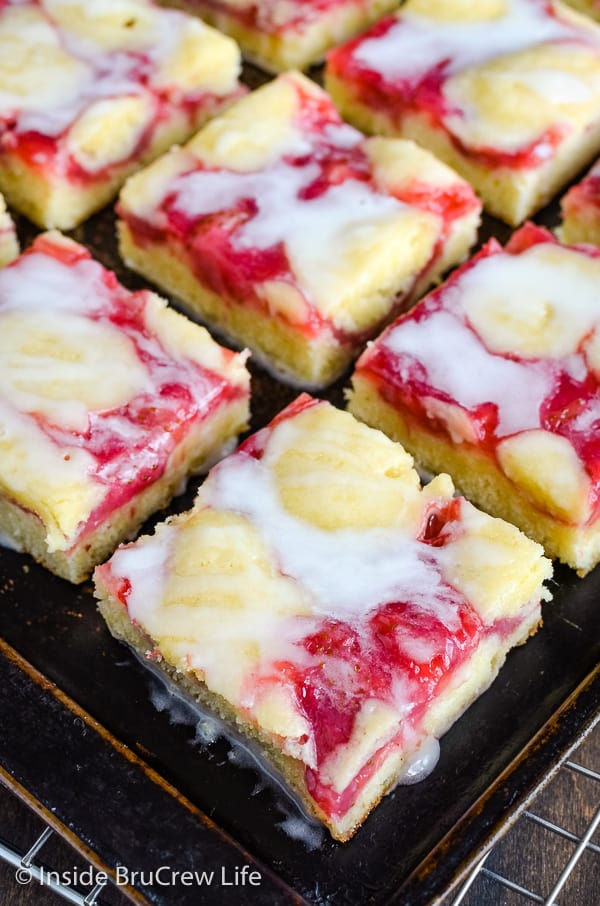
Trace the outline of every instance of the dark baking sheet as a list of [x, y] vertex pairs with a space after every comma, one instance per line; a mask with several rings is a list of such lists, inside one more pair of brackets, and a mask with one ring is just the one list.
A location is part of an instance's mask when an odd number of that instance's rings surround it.
[[[0, 775], [102, 866], [140, 872], [130, 892], [155, 904], [228, 903], [244, 904], [306, 902], [317, 904], [426, 904], [444, 893], [509, 821], [594, 722], [600, 701], [599, 569], [581, 581], [567, 568], [557, 568], [553, 602], [544, 608], [544, 627], [527, 645], [512, 652], [493, 687], [473, 705], [442, 740], [439, 766], [428, 779], [412, 787], [400, 787], [384, 800], [349, 844], [334, 844], [324, 831], [306, 823], [275, 782], [263, 775], [243, 748], [221, 736], [211, 743], [199, 741], [195, 722], [181, 705], [168, 701], [163, 688], [107, 630], [95, 609], [89, 584], [76, 588], [51, 575], [21, 554], [0, 550], [0, 699]], [[132, 288], [147, 285], [121, 265], [116, 252], [113, 214], [106, 210], [72, 233]], [[297, 394], [255, 368], [253, 376], [253, 428], [261, 426]], [[163, 865], [175, 871], [215, 872], [210, 883], [165, 886], [150, 875]], [[260, 873], [260, 886], [243, 884], [235, 866], [249, 865]], [[485, 232], [505, 240], [508, 229], [488, 219]], [[343, 380], [325, 396], [342, 406]], [[193, 499], [196, 482], [174, 506], [184, 509]], [[22, 221], [21, 236], [26, 242], [35, 232]], [[552, 223], [557, 210], [549, 210], [538, 221]]]

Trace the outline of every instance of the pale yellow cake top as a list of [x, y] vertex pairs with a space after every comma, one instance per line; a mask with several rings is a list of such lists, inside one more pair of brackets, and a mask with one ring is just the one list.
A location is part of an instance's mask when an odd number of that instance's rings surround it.
[[12, 260], [19, 254], [19, 246], [15, 226], [9, 212], [7, 211], [4, 199], [0, 192], [0, 268]]
[[[598, 301], [600, 258], [582, 248], [562, 246], [549, 234], [515, 254], [500, 249], [479, 259], [424, 304], [430, 307], [427, 316], [400, 318], [377, 342], [391, 354], [400, 370], [406, 355], [423, 369], [423, 381], [437, 392], [423, 391], [425, 409], [431, 417], [445, 424], [454, 443], [480, 443], [471, 415], [482, 405], [494, 405], [496, 419], [492, 434], [500, 467], [540, 510], [568, 523], [584, 525], [594, 514], [593, 453], [586, 454], [587, 441], [593, 439], [600, 412], [597, 392], [590, 391], [600, 375], [600, 308]], [[554, 400], [562, 381], [580, 387], [577, 400], [568, 397], [560, 403]]]
[[240, 53], [234, 41], [203, 24], [200, 20], [176, 11], [161, 9], [146, 0], [44, 0], [5, 6], [0, 10], [0, 114], [15, 115], [19, 132], [31, 130], [57, 137], [66, 134], [67, 147], [79, 165], [91, 173], [129, 157], [158, 113], [160, 91], [179, 92], [180, 99], [198, 97], [202, 92], [227, 95], [236, 89], [240, 66]]
[[[430, 260], [445, 228], [441, 216], [399, 200], [393, 195], [410, 181], [433, 188], [467, 185], [454, 172], [412, 143], [389, 139], [366, 139], [355, 129], [338, 121], [334, 111], [327, 125], [311, 125], [310, 105], [316, 103], [328, 107], [331, 103], [321, 88], [297, 73], [288, 73], [244, 98], [208, 124], [183, 149], [177, 149], [129, 180], [121, 195], [122, 210], [161, 228], [167, 224], [161, 205], [168, 195], [172, 205], [190, 219], [235, 207], [242, 199], [253, 199], [258, 209], [238, 230], [233, 241], [237, 249], [271, 248], [282, 242], [297, 286], [322, 315], [343, 329], [360, 330], [387, 312], [390, 295], [401, 280], [415, 278]], [[328, 184], [326, 190], [307, 197], [307, 190], [319, 176], [322, 148], [358, 148], [371, 175], [368, 181], [352, 178]]]
[[[156, 533], [118, 550], [101, 572], [109, 571], [114, 582], [126, 578], [132, 586], [126, 602], [130, 617], [153, 639], [161, 655], [178, 669], [196, 671], [209, 687], [243, 710], [251, 705], [248, 683], [271, 663], [295, 662], [304, 657], [295, 642], [324, 620], [342, 620], [355, 627], [388, 601], [415, 601], [448, 626], [454, 625], [453, 595], [465, 595], [486, 626], [517, 615], [532, 604], [552, 569], [541, 548], [509, 524], [481, 513], [463, 499], [453, 503], [453, 485], [446, 474], [422, 488], [411, 458], [401, 446], [326, 403], [317, 402], [259, 432], [254, 442], [260, 456], [241, 450], [213, 469], [200, 491], [193, 510], [158, 527]], [[277, 700], [253, 700], [254, 716], [270, 731], [289, 738], [301, 736], [301, 714], [282, 692]], [[455, 506], [444, 543], [436, 547], [419, 540], [432, 513], [444, 513], [447, 506]]]
[[593, 22], [554, 0], [487, 0], [475, 3], [452, 0], [408, 0], [397, 14], [398, 22], [381, 36], [367, 39], [358, 46], [352, 57], [392, 81], [407, 79], [413, 82], [438, 66], [443, 66], [442, 96], [447, 109], [443, 113], [443, 123], [467, 146], [515, 152], [549, 132], [548, 156], [552, 151], [550, 131], [579, 132], [595, 119], [600, 101], [600, 28]]
[[[166, 307], [166, 302], [150, 292], [136, 298], [137, 315], [132, 313], [133, 325], [119, 326], [119, 311], [126, 309], [126, 293], [122, 288], [112, 289], [100, 264], [92, 260], [82, 247], [55, 232], [39, 237], [32, 251], [0, 272], [0, 488], [7, 497], [39, 516], [46, 528], [49, 551], [69, 549], [91, 512], [103, 502], [111, 485], [129, 481], [127, 464], [118, 457], [106, 464], [97, 459], [98, 453], [115, 445], [139, 446], [135, 469], [151, 468], [152, 451], [139, 447], [145, 436], [144, 410], [160, 403], [161, 389], [170, 382], [188, 383], [190, 396], [201, 413], [210, 400], [211, 382], [195, 371], [193, 362], [230, 381], [234, 388], [249, 384], [243, 356], [233, 355], [212, 340], [207, 331]], [[145, 337], [134, 323], [144, 324]], [[148, 443], [158, 442], [148, 434]], [[82, 252], [77, 261], [68, 260]]]

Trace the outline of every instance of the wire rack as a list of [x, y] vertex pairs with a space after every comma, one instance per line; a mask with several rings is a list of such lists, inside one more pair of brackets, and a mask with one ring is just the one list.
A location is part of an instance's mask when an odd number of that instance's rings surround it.
[[[549, 895], [544, 895], [490, 868], [489, 864], [497, 848], [492, 849], [476, 864], [456, 895], [444, 901], [444, 906], [459, 906], [468, 902], [479, 904], [485, 901], [488, 906], [503, 902], [502, 891], [510, 891], [522, 900], [550, 906], [584, 906], [581, 901], [557, 900], [584, 853], [593, 856], [596, 876], [600, 883], [600, 846], [592, 840], [600, 824], [600, 807], [598, 807], [584, 832], [579, 835], [529, 810], [523, 812], [511, 833], [524, 823], [530, 823], [550, 834], [567, 841], [575, 847], [564, 863], [556, 864], [555, 883]], [[25, 853], [21, 852], [0, 840], [0, 859], [14, 868], [17, 884], [19, 872], [24, 872], [32, 881], [43, 882], [44, 886], [70, 903], [80, 906], [104, 906], [103, 894], [114, 887], [110, 880], [101, 880], [86, 894], [56, 879], [61, 874], [44, 867], [38, 858], [54, 833], [50, 827], [46, 827]], [[600, 802], [600, 774], [570, 759], [561, 767], [561, 772], [573, 772], [593, 782], [594, 802]], [[496, 887], [496, 894], [491, 893], [488, 887], [484, 897], [477, 893], [477, 885], [484, 878]]]
[[54, 832], [50, 827], [46, 827], [26, 853], [22, 854], [8, 845], [0, 841], [0, 858], [15, 868], [15, 884], [26, 884], [28, 877], [39, 883], [43, 883], [46, 888], [59, 895], [68, 902], [80, 906], [104, 906], [99, 898], [108, 883], [103, 881], [97, 883], [89, 893], [83, 894], [68, 885], [56, 880], [51, 876], [55, 873], [50, 870], [46, 870], [34, 861]]
[[[598, 807], [583, 834], [579, 836], [529, 810], [524, 811], [520, 817], [518, 822], [529, 822], [542, 828], [551, 834], [575, 844], [575, 849], [565, 863], [557, 867], [555, 883], [548, 895], [543, 895], [487, 867], [494, 850], [490, 850], [474, 867], [457, 894], [451, 902], [451, 906], [458, 906], [466, 902], [467, 897], [479, 878], [484, 877], [500, 887], [519, 895], [523, 902], [529, 901], [549, 906], [559, 906], [558, 898], [585, 852], [594, 854], [597, 870], [600, 870], [600, 847], [591, 840], [600, 825], [600, 807]], [[572, 771], [597, 783], [595, 801], [600, 801], [600, 774], [571, 760], [563, 764], [562, 771]], [[564, 906], [571, 906], [566, 901]]]

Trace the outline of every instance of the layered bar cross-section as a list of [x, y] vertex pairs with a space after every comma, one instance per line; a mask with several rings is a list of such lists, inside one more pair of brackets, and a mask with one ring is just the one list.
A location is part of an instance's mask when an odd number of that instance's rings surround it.
[[440, 476], [422, 488], [410, 456], [399, 445], [330, 405], [303, 395], [210, 472], [191, 511], [159, 525], [154, 533], [120, 549], [94, 573], [100, 609], [113, 632], [199, 699], [257, 739], [309, 811], [321, 819], [337, 840], [349, 839], [386, 792], [417, 765], [434, 767], [437, 740], [493, 680], [511, 647], [525, 641], [537, 628], [551, 566], [539, 546], [506, 522], [486, 516], [454, 492], [449, 476]]
[[513, 235], [505, 249], [494, 240], [413, 310], [390, 327], [358, 360], [349, 407], [354, 414], [403, 442], [421, 465], [434, 471], [448, 471], [465, 494], [485, 510], [508, 519], [545, 546], [547, 551], [585, 575], [600, 558], [600, 251], [590, 246], [561, 245], [548, 230], [529, 224]]
[[412, 142], [369, 138], [342, 122], [327, 94], [302, 75], [286, 74], [241, 100], [202, 129], [185, 147], [176, 149], [127, 181], [119, 200], [121, 252], [128, 264], [183, 301], [188, 309], [240, 345], [247, 345], [278, 375], [305, 388], [323, 386], [334, 380], [359, 352], [366, 341], [445, 270], [464, 258], [476, 236], [481, 205], [468, 183]]
[[53, 232], [38, 237], [27, 252], [0, 271], [0, 532], [17, 546], [63, 577], [78, 583], [124, 539], [131, 537], [149, 514], [165, 505], [181, 489], [187, 477], [219, 454], [248, 423], [249, 379], [242, 354], [234, 354], [215, 343], [204, 329], [167, 307], [164, 301], [149, 291], [129, 292], [81, 246]]

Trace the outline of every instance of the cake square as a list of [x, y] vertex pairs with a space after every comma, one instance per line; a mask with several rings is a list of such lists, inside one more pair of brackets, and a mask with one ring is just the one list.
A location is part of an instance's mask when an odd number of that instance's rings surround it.
[[188, 308], [235, 343], [248, 346], [279, 377], [307, 388], [325, 386], [341, 373], [369, 338], [445, 270], [464, 258], [476, 235], [481, 205], [466, 181], [412, 143], [366, 137], [341, 121], [327, 93], [299, 73], [289, 73], [253, 92], [206, 125], [185, 147], [175, 149], [127, 181], [118, 203], [121, 254], [129, 265], [181, 300]]
[[591, 243], [600, 246], [600, 160], [598, 160], [582, 180], [573, 186], [569, 190], [561, 200], [561, 207], [562, 223], [557, 233], [563, 241], [569, 243]]
[[19, 252], [19, 245], [15, 227], [12, 219], [6, 208], [5, 202], [3, 197], [0, 193], [0, 267], [2, 267], [18, 256]]
[[365, 131], [413, 138], [468, 179], [484, 201], [489, 212], [517, 226], [545, 203], [600, 152], [600, 26], [555, 0], [489, 0], [483, 3], [452, 0], [408, 0], [395, 15], [387, 17], [367, 32], [329, 54], [325, 84], [345, 118]]
[[435, 766], [438, 739], [495, 677], [509, 650], [535, 632], [552, 567], [538, 546], [509, 524], [480, 513], [466, 499], [455, 497], [449, 476], [439, 476], [422, 489], [410, 456], [400, 446], [327, 403], [303, 395], [210, 472], [191, 511], [159, 525], [154, 533], [120, 549], [93, 574], [100, 609], [114, 635], [130, 644], [199, 699], [259, 741], [309, 811], [324, 822], [336, 840], [347, 840], [401, 777]]
[[563, 246], [546, 230], [529, 223], [516, 232], [504, 249], [494, 239], [406, 316], [400, 318], [358, 359], [349, 404], [353, 413], [403, 443], [422, 467], [448, 471], [462, 491], [482, 509], [511, 521], [545, 546], [547, 554], [561, 559], [584, 576], [600, 560], [600, 298], [600, 251], [589, 246]]
[[0, 271], [0, 533], [58, 575], [78, 583], [123, 540], [132, 536], [146, 518], [180, 492], [187, 477], [221, 452], [247, 424], [249, 381], [242, 354], [235, 354], [215, 344], [206, 331], [169, 308], [164, 301], [150, 291], [129, 292], [81, 246], [55, 232], [41, 235], [22, 256]]
[[0, 187], [10, 204], [43, 228], [71, 229], [113, 198], [128, 175], [178, 142], [187, 139], [212, 115], [245, 91], [239, 84], [240, 54], [235, 42], [180, 11], [162, 10], [147, 0], [93, 0], [4, 0], [0, 5]]
[[232, 37], [239, 43], [246, 57], [270, 72], [281, 72], [291, 69], [303, 69], [322, 60], [327, 50], [356, 34], [398, 5], [398, 0], [161, 0], [164, 6], [174, 6], [199, 15], [206, 21]]

